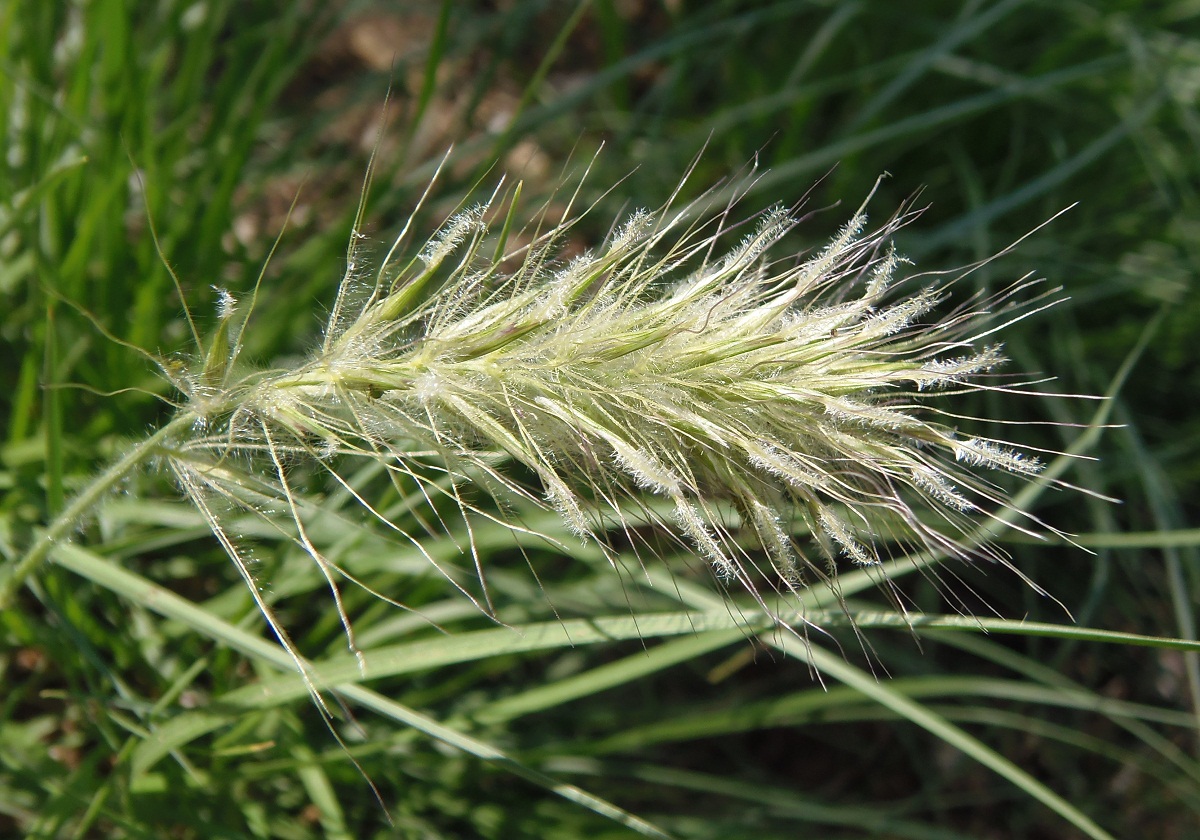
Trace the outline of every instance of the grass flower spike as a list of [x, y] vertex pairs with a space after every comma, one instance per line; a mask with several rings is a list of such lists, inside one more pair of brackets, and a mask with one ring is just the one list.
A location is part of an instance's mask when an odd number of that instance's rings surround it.
[[[947, 394], [988, 388], [1021, 392], [1021, 384], [984, 379], [1005, 360], [991, 336], [1007, 322], [1038, 310], [1025, 279], [987, 300], [978, 294], [945, 313], [950, 282], [897, 275], [904, 262], [890, 246], [891, 236], [917, 214], [903, 211], [870, 232], [861, 208], [825, 247], [804, 256], [778, 256], [777, 247], [798, 223], [797, 208], [775, 207], [738, 222], [735, 197], [720, 214], [705, 216], [696, 204], [630, 213], [599, 246], [566, 259], [563, 249], [580, 218], [577, 188], [560, 220], [516, 231], [520, 184], [506, 190], [502, 181], [486, 202], [458, 211], [420, 249], [409, 246], [412, 217], [374, 273], [360, 266], [360, 234], [351, 236], [347, 264], [320, 346], [305, 360], [275, 369], [248, 369], [239, 356], [258, 290], [242, 302], [218, 289], [218, 327], [205, 343], [188, 315], [198, 349], [194, 366], [155, 359], [184, 397], [174, 420], [113, 467], [72, 505], [17, 570], [19, 581], [109, 485], [150, 457], [165, 461], [241, 572], [263, 614], [304, 674], [307, 668], [269, 606], [250, 551], [227, 524], [230, 510], [248, 513], [283, 531], [316, 563], [328, 582], [352, 650], [358, 650], [338, 586], [353, 577], [327, 557], [309, 533], [320, 488], [350, 494], [366, 514], [413, 547], [485, 611], [494, 611], [472, 525], [486, 518], [518, 531], [525, 528], [510, 502], [524, 500], [557, 512], [571, 532], [602, 547], [614, 567], [658, 551], [672, 537], [703, 558], [723, 583], [743, 586], [769, 615], [781, 617], [762, 593], [791, 594], [790, 616], [813, 581], [836, 587], [838, 571], [917, 553], [1007, 560], [1000, 550], [970, 536], [978, 515], [1009, 515], [1007, 497], [988, 470], [1033, 477], [1041, 464], [1006, 442], [960, 435], [939, 407]], [[468, 563], [449, 566], [426, 550], [427, 536], [466, 534], [459, 547]], [[352, 467], [356, 461], [388, 474], [386, 484], [362, 484]], [[476, 582], [458, 572], [472, 564]]]
[[[983, 389], [982, 378], [1005, 360], [990, 340], [998, 313], [1031, 310], [1011, 302], [1030, 284], [1021, 282], [991, 300], [974, 299], [938, 318], [949, 285], [900, 279], [890, 236], [916, 214], [902, 213], [871, 233], [861, 209], [828, 245], [805, 258], [772, 256], [772, 250], [798, 223], [796, 210], [776, 207], [738, 224], [731, 221], [734, 203], [716, 217], [698, 221], [694, 206], [631, 213], [597, 249], [563, 260], [562, 246], [579, 217], [524, 234], [524, 245], [509, 246], [520, 187], [505, 193], [500, 186], [487, 202], [458, 212], [409, 260], [401, 262], [411, 222], [372, 276], [362, 272], [353, 237], [346, 272], [319, 350], [292, 369], [246, 373], [238, 366], [233, 298], [221, 296], [221, 328], [199, 376], [183, 383], [193, 433], [181, 439], [171, 461], [182, 487], [198, 504], [253, 587], [248, 561], [220, 524], [212, 496], [259, 513], [280, 504], [294, 523], [295, 539], [320, 566], [336, 595], [338, 572], [308, 538], [292, 475], [298, 462], [321, 466], [370, 513], [422, 551], [422, 534], [407, 531], [344, 479], [346, 459], [365, 458], [383, 465], [402, 494], [419, 497], [432, 512], [421, 527], [444, 516], [493, 518], [520, 527], [503, 513], [504, 500], [519, 497], [556, 509], [571, 531], [604, 547], [615, 566], [621, 552], [653, 545], [647, 523], [686, 542], [728, 583], [736, 581], [758, 598], [763, 585], [797, 594], [813, 579], [835, 582], [839, 563], [867, 567], [915, 549], [1004, 560], [996, 549], [963, 540], [975, 513], [1003, 510], [1006, 496], [980, 469], [1033, 476], [1040, 463], [1002, 442], [960, 435], [925, 403], [938, 392]], [[489, 610], [486, 577], [473, 543], [461, 548], [473, 558], [480, 585], [467, 594]], [[476, 487], [486, 488], [503, 507], [479, 504]]]

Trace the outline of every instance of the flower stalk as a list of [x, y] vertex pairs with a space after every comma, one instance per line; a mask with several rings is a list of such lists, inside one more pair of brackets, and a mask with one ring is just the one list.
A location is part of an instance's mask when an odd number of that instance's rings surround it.
[[136, 445], [88, 484], [54, 520], [0, 582], [0, 609], [7, 609], [15, 593], [46, 559], [57, 543], [66, 537], [82, 518], [92, 511], [103, 498], [130, 475], [158, 457], [169, 442], [179, 438], [194, 424], [196, 417], [184, 410], [147, 438]]

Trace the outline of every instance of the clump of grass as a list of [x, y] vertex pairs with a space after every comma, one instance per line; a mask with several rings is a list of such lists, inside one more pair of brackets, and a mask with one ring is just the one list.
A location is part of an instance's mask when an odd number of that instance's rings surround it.
[[[1000, 549], [969, 537], [976, 515], [1012, 517], [1006, 494], [984, 471], [1034, 477], [1041, 463], [1012, 443], [957, 433], [958, 416], [940, 407], [949, 394], [983, 390], [1027, 394], [1030, 384], [995, 373], [1005, 358], [992, 337], [1003, 325], [1053, 303], [1026, 277], [990, 298], [976, 295], [943, 312], [957, 276], [904, 275], [890, 237], [918, 214], [906, 208], [872, 230], [861, 207], [827, 245], [811, 254], [775, 253], [799, 221], [799, 207], [774, 207], [738, 220], [736, 196], [716, 215], [673, 197], [661, 210], [630, 212], [597, 247], [566, 259], [562, 251], [581, 217], [577, 187], [557, 223], [545, 214], [517, 235], [520, 190], [501, 181], [486, 201], [459, 210], [410, 258], [412, 218], [374, 271], [363, 269], [358, 231], [351, 236], [345, 272], [319, 346], [307, 359], [272, 369], [249, 369], [241, 357], [244, 336], [260, 313], [221, 291], [214, 335], [203, 342], [194, 323], [195, 363], [155, 360], [181, 393], [174, 421], [116, 465], [59, 518], [44, 546], [63, 532], [105, 486], [150, 457], [166, 463], [244, 577], [266, 619], [302, 670], [304, 662], [271, 611], [249, 553], [225, 524], [229, 508], [245, 511], [281, 526], [325, 574], [352, 649], [358, 651], [338, 586], [351, 576], [324, 555], [307, 531], [314, 505], [301, 486], [310, 474], [325, 474], [383, 526], [408, 541], [482, 609], [493, 611], [471, 523], [485, 517], [520, 531], [505, 502], [520, 498], [557, 511], [571, 533], [602, 546], [615, 568], [624, 550], [645, 557], [665, 533], [691, 546], [724, 584], [740, 583], [766, 612], [790, 624], [764, 597], [772, 591], [788, 595], [791, 616], [814, 580], [836, 586], [839, 566], [873, 567], [890, 558], [928, 554], [1009, 562]], [[355, 460], [381, 465], [399, 493], [425, 502], [424, 533], [406, 530], [348, 477]], [[465, 582], [423, 549], [425, 533], [453, 533], [445, 518], [458, 519], [478, 583]], [[26, 572], [49, 549], [27, 555]]]

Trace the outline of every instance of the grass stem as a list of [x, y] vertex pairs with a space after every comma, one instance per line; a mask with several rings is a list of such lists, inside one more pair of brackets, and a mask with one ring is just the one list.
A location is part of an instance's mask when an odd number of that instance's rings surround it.
[[67, 505], [17, 562], [10, 573], [0, 581], [0, 610], [8, 608], [16, 592], [26, 579], [35, 572], [53, 548], [101, 499], [133, 471], [141, 467], [155, 455], [163, 445], [191, 427], [196, 418], [191, 412], [183, 411], [147, 438], [136, 445], [97, 477]]

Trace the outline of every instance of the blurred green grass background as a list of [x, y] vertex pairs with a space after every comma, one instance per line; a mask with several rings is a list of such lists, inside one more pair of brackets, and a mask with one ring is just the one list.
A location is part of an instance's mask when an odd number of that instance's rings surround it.
[[[1139, 340], [1149, 341], [1114, 404], [1111, 429], [1068, 478], [1120, 505], [1061, 491], [1043, 495], [1036, 512], [1092, 549], [1009, 541], [1017, 565], [1066, 606], [1070, 614], [1001, 571], [954, 567], [955, 587], [1000, 617], [1195, 640], [1200, 367], [1190, 359], [1200, 326], [1194, 277], [1200, 251], [1200, 4], [1175, 2], [709, 2], [282, 3], [13, 0], [0, 8], [0, 419], [0, 554], [11, 563], [87, 478], [166, 417], [169, 392], [140, 355], [103, 334], [166, 356], [188, 350], [183, 310], [151, 235], [150, 221], [203, 329], [214, 325], [215, 286], [248, 292], [295, 197], [298, 203], [268, 273], [248, 352], [263, 362], [309, 349], [341, 273], [362, 175], [380, 137], [366, 242], [383, 247], [410, 211], [446, 147], [455, 144], [453, 163], [419, 220], [430, 231], [479, 179], [505, 171], [524, 178], [532, 204], [603, 143], [589, 183], [593, 196], [621, 180], [578, 236], [598, 240], [621, 208], [660, 206], [701, 148], [692, 194], [757, 162], [763, 174], [745, 200], [747, 212], [812, 193], [798, 248], [818, 246], [887, 174], [870, 205], [879, 220], [916, 193], [929, 210], [897, 242], [922, 270], [948, 269], [981, 260], [1072, 207], [969, 282], [997, 286], [1031, 271], [1064, 288], [1071, 300], [1007, 332], [1014, 367], [1054, 375], [1049, 391], [1104, 394]], [[340, 747], [303, 695], [251, 700], [237, 692], [274, 677], [267, 654], [246, 654], [261, 627], [235, 570], [162, 476], [133, 479], [79, 535], [85, 556], [45, 567], [0, 618], [0, 835], [39, 837], [621, 837], [650, 823], [677, 837], [1191, 837], [1200, 823], [1200, 675], [1193, 653], [1092, 642], [1083, 632], [1016, 636], [869, 628], [870, 664], [850, 634], [837, 635], [860, 675], [872, 664], [889, 697], [870, 696], [831, 675], [823, 689], [803, 665], [728, 629], [656, 630], [636, 616], [704, 602], [618, 577], [584, 551], [570, 563], [531, 547], [544, 595], [518, 552], [500, 540], [489, 558], [513, 638], [533, 639], [539, 622], [615, 616], [609, 642], [561, 638], [525, 654], [468, 634], [498, 632], [410, 559], [395, 559], [350, 526], [331, 525], [328, 540], [357, 540], [358, 572], [439, 623], [448, 636], [361, 593], [348, 597], [364, 647], [448, 640], [446, 652], [403, 648], [395, 675], [369, 683], [379, 695], [438, 719], [470, 742], [350, 696], [359, 727], [339, 723]], [[279, 537], [260, 533], [257, 554], [287, 624], [313, 658], [339, 655], [344, 643], [320, 581]], [[1095, 406], [992, 396], [981, 415], [1086, 424]], [[903, 700], [957, 725], [1045, 787], [976, 763], [954, 739], [915, 722]], [[908, 579], [904, 588], [919, 609], [949, 612], [932, 583]], [[1080, 430], [1027, 428], [1020, 440], [1062, 450]], [[148, 578], [202, 608], [192, 616], [137, 587]], [[581, 788], [624, 809], [606, 813], [551, 780]], [[117, 566], [143, 577], [100, 579]], [[1051, 790], [1084, 819], [1046, 800]]]

